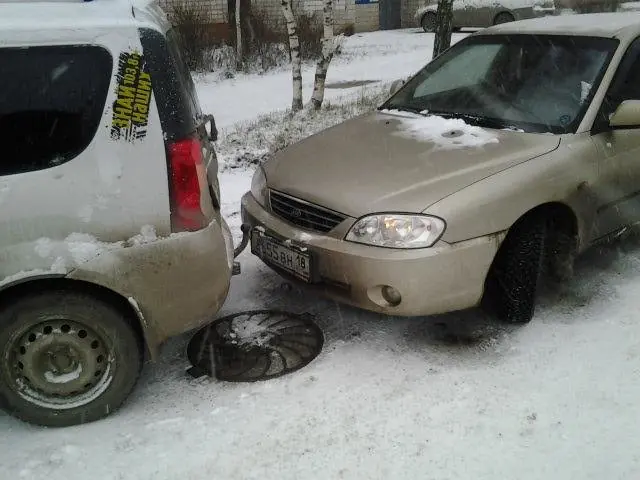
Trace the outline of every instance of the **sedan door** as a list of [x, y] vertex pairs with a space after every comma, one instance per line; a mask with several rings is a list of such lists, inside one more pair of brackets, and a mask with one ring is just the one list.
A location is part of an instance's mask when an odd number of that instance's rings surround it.
[[628, 49], [620, 65], [603, 103], [594, 126], [592, 139], [600, 155], [599, 176], [598, 185], [593, 186], [597, 197], [597, 231], [600, 238], [625, 226], [640, 222], [640, 128], [610, 128], [608, 122], [609, 117], [624, 100], [640, 100], [640, 38], [634, 41]]

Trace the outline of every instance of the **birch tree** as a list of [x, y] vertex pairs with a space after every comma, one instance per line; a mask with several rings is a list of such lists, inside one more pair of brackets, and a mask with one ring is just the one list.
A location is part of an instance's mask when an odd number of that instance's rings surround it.
[[445, 50], [449, 48], [451, 43], [453, 15], [453, 0], [439, 0], [436, 15], [436, 23], [433, 53], [433, 58], [435, 58]]
[[236, 65], [238, 70], [241, 70], [243, 65], [243, 50], [242, 39], [241, 16], [241, 0], [236, 0], [235, 7], [235, 13], [236, 35]]
[[321, 57], [317, 64], [314, 82], [314, 88], [311, 100], [312, 105], [316, 110], [321, 108], [324, 97], [326, 77], [329, 65], [332, 59], [338, 45], [334, 36], [334, 27], [333, 0], [324, 0], [323, 11], [323, 26], [322, 49]]
[[291, 0], [281, 0], [281, 4], [286, 23], [289, 40], [290, 53], [292, 65], [292, 80], [293, 90], [292, 111], [297, 111], [302, 110], [303, 106], [302, 91], [302, 79], [301, 66], [300, 45], [296, 21], [292, 9]]

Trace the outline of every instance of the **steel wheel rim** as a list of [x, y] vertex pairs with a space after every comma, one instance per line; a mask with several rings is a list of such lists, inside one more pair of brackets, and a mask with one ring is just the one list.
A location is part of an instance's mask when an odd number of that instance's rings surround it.
[[102, 394], [111, 383], [114, 358], [112, 347], [108, 341], [94, 329], [75, 321], [62, 318], [52, 318], [30, 325], [13, 335], [9, 342], [9, 348], [5, 357], [4, 368], [9, 380], [10, 387], [23, 399], [32, 404], [45, 408], [62, 410], [80, 407], [89, 403]]

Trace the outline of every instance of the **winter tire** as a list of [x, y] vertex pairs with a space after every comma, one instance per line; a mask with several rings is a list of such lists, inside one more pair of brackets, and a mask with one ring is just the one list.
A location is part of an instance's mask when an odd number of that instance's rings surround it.
[[497, 14], [494, 20], [493, 25], [497, 25], [505, 23], [509, 23], [515, 21], [514, 17], [511, 13], [507, 12], [502, 12], [498, 14]]
[[0, 406], [9, 413], [29, 423], [52, 427], [63, 427], [96, 421], [116, 411], [127, 398], [137, 381], [142, 365], [142, 349], [138, 338], [125, 317], [118, 309], [87, 294], [65, 291], [52, 291], [24, 297], [0, 309], [0, 350], [2, 357], [0, 364]]
[[543, 216], [534, 215], [519, 222], [510, 230], [495, 258], [486, 281], [483, 302], [485, 308], [496, 315], [500, 320], [510, 323], [528, 323], [534, 315], [536, 297], [544, 263], [547, 228], [547, 223]]
[[436, 26], [436, 14], [433, 12], [428, 12], [423, 15], [421, 21], [421, 25], [425, 33], [431, 33], [435, 32]]

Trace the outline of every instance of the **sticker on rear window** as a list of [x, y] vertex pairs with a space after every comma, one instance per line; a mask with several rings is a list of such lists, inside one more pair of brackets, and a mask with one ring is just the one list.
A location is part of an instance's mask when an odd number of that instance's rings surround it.
[[149, 108], [152, 90], [151, 79], [144, 56], [135, 51], [121, 53], [118, 62], [116, 98], [113, 104], [113, 108], [111, 132], [111, 138], [115, 140], [121, 140], [132, 142], [143, 139], [147, 133], [149, 113]]

